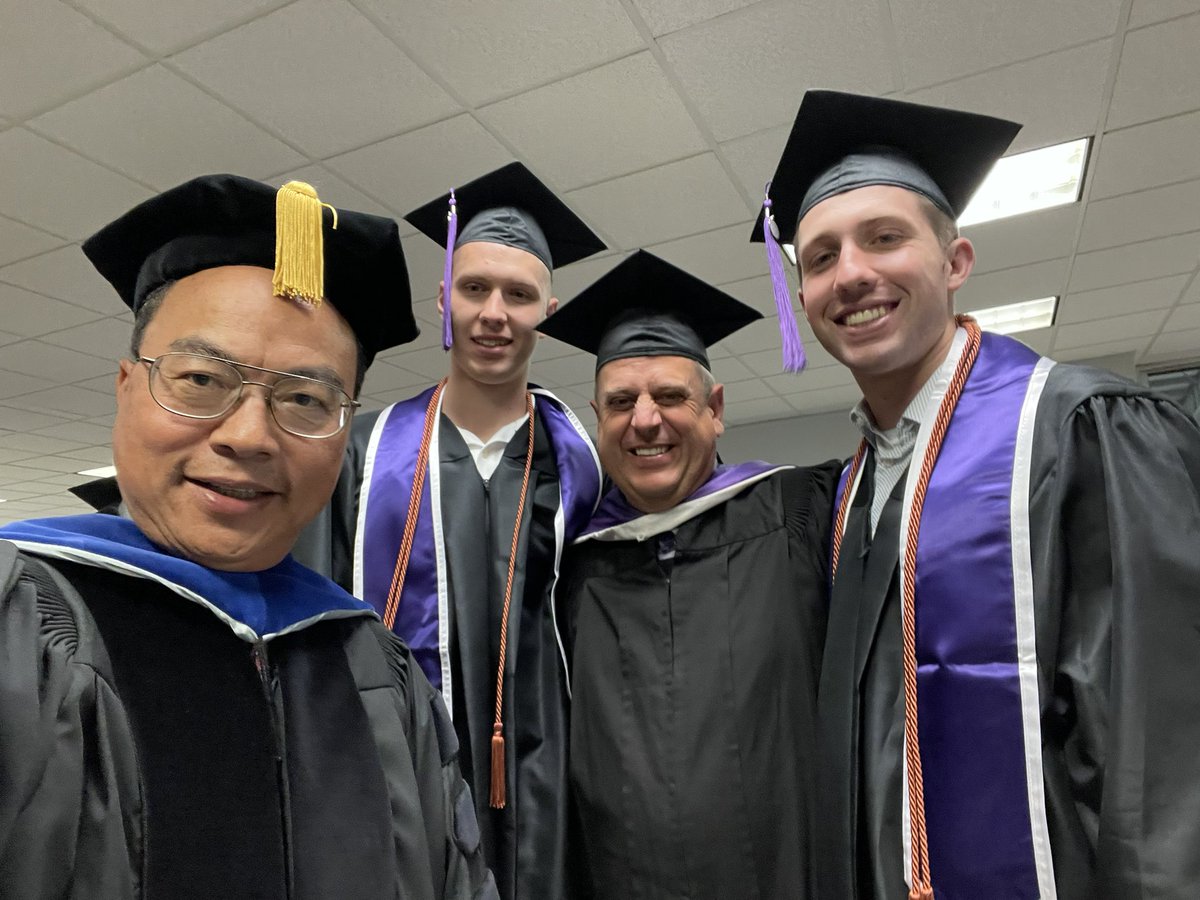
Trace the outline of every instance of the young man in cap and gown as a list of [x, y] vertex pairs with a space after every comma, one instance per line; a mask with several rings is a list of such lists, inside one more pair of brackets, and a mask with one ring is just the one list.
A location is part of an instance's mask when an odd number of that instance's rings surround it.
[[805, 468], [756, 462], [720, 465], [715, 448], [723, 430], [724, 388], [715, 383], [705, 348], [762, 316], [733, 298], [644, 251], [639, 250], [541, 325], [541, 330], [597, 356], [595, 398], [600, 456], [614, 485], [565, 558], [561, 599], [572, 655], [571, 785], [578, 816], [578, 877], [587, 883], [582, 895], [603, 898], [798, 898], [808, 896], [816, 682], [824, 627], [830, 510], [839, 464]]
[[[504, 898], [561, 898], [565, 882], [567, 687], [552, 605], [562, 549], [587, 521], [599, 497], [600, 471], [594, 448], [574, 414], [551, 394], [527, 383], [538, 323], [557, 308], [551, 285], [552, 270], [605, 249], [590, 229], [521, 164], [513, 162], [421, 207], [406, 219], [446, 248], [445, 278], [438, 292], [450, 372], [439, 385], [356, 421], [343, 473], [315, 551], [332, 554], [333, 577], [373, 605], [410, 648], [453, 712], [464, 774], [473, 788], [485, 851]], [[314, 542], [308, 539], [296, 552], [305, 560]]]
[[442, 702], [402, 643], [382, 626], [372, 608], [287, 556], [298, 531], [323, 507], [336, 481], [362, 372], [377, 352], [416, 336], [396, 222], [322, 205], [309, 185], [292, 182], [280, 191], [248, 179], [226, 175], [197, 178], [141, 204], [84, 242], [84, 252], [136, 314], [131, 357], [120, 361], [113, 443], [123, 515], [89, 515], [17, 522], [0, 530], [0, 819], [0, 896], [15, 898], [360, 898], [495, 896], [482, 856], [470, 795], [456, 765], [454, 735]]
[[989, 117], [874, 98], [811, 90], [806, 94], [769, 192], [780, 238], [795, 241], [805, 313], [824, 347], [852, 371], [864, 395], [851, 416], [865, 436], [840, 485], [833, 540], [832, 593], [820, 693], [822, 819], [817, 831], [821, 897], [978, 899], [1192, 898], [1200, 895], [1200, 595], [1200, 559], [1194, 544], [1200, 517], [1200, 429], [1177, 406], [1109, 372], [1055, 362], [954, 314], [954, 295], [970, 275], [975, 252], [953, 223], [1019, 126]]

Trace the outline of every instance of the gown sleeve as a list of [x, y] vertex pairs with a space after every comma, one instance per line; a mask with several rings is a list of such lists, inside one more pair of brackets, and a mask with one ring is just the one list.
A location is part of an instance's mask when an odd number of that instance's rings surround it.
[[[141, 799], [134, 747], [124, 710], [104, 675], [107, 660], [89, 658], [99, 651], [76, 621], [76, 609], [60, 596], [46, 596], [24, 573], [26, 562], [11, 545], [0, 541], [0, 896], [36, 900], [59, 898], [98, 900], [135, 897], [140, 889], [142, 849]], [[61, 591], [73, 590], [58, 579]]]
[[1070, 797], [1048, 797], [1051, 818], [1062, 822], [1055, 848], [1056, 882], [1078, 887], [1090, 869], [1096, 875], [1086, 896], [1115, 900], [1159, 900], [1200, 897], [1200, 629], [1200, 428], [1169, 401], [1131, 391], [1089, 397], [1061, 419], [1057, 435], [1047, 436], [1056, 447], [1052, 473], [1031, 491], [1035, 565], [1045, 572], [1039, 656], [1057, 660], [1050, 679], [1051, 704], [1044, 704], [1044, 739], [1060, 743]]

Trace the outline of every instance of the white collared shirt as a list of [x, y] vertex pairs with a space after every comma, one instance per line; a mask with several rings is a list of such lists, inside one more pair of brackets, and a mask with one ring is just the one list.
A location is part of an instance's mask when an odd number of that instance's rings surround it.
[[479, 474], [486, 484], [496, 469], [507, 445], [528, 419], [528, 413], [501, 427], [486, 443], [470, 431], [460, 426], [455, 425], [471, 453]]
[[882, 430], [877, 427], [865, 400], [861, 400], [850, 412], [850, 418], [875, 452], [875, 473], [870, 519], [871, 535], [874, 536], [883, 508], [895, 487], [908, 468], [922, 421], [930, 412], [930, 400], [936, 394], [943, 395], [948, 387], [966, 338], [966, 330], [959, 327], [945, 358], [907, 406], [897, 424], [892, 429]]

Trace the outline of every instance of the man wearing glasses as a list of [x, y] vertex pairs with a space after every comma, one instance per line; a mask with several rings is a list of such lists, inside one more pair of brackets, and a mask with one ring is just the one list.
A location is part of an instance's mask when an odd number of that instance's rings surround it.
[[293, 182], [279, 190], [232, 175], [191, 180], [133, 209], [86, 242], [83, 250], [136, 314], [131, 358], [120, 361], [113, 445], [123, 516], [90, 515], [20, 522], [0, 530], [0, 660], [0, 896], [98, 898], [359, 898], [495, 896], [483, 862], [471, 797], [458, 772], [456, 742], [444, 708], [404, 645], [381, 625], [373, 610], [287, 555], [297, 535], [332, 494], [364, 370], [377, 352], [415, 337], [406, 271], [394, 221], [323, 206], [309, 186]]

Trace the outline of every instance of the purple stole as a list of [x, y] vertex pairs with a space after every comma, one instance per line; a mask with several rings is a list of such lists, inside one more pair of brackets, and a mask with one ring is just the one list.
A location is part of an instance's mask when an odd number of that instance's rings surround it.
[[[606, 540], [639, 539], [642, 532], [648, 536], [672, 529], [705, 511], [724, 502], [743, 488], [791, 466], [779, 466], [760, 461], [748, 461], [733, 465], [718, 465], [705, 483], [674, 508], [661, 513], [647, 514], [630, 505], [619, 490], [614, 488], [602, 499], [591, 520], [576, 540], [577, 544], [592, 539]], [[625, 526], [645, 524], [636, 535]]]
[[[365, 458], [354, 546], [354, 595], [368, 601], [382, 616], [385, 610], [405, 522], [426, 411], [433, 387], [419, 395], [386, 408], [375, 423]], [[429, 466], [410, 558], [393, 630], [405, 640], [431, 683], [442, 692], [448, 709], [453, 709], [450, 663], [450, 629], [448, 581], [443, 534], [445, 525], [440, 494], [439, 437], [441, 410], [439, 404], [430, 448]], [[544, 389], [530, 388], [535, 396], [535, 415], [551, 441], [559, 474], [560, 506], [555, 518], [556, 543], [553, 579], [557, 580], [562, 549], [579, 532], [594, 510], [600, 487], [600, 463], [583, 427], [568, 407]]]
[[[1031, 446], [1037, 408], [1051, 363], [1012, 339], [986, 334], [948, 429], [927, 491], [917, 548], [915, 598], [918, 715], [931, 874], [937, 900], [1013, 900], [1056, 897], [1046, 818], [1042, 762], [1028, 501]], [[912, 493], [943, 390], [934, 395], [918, 437], [907, 478], [900, 534], [900, 578], [909, 530]], [[902, 799], [906, 878], [911, 847], [907, 799]]]

